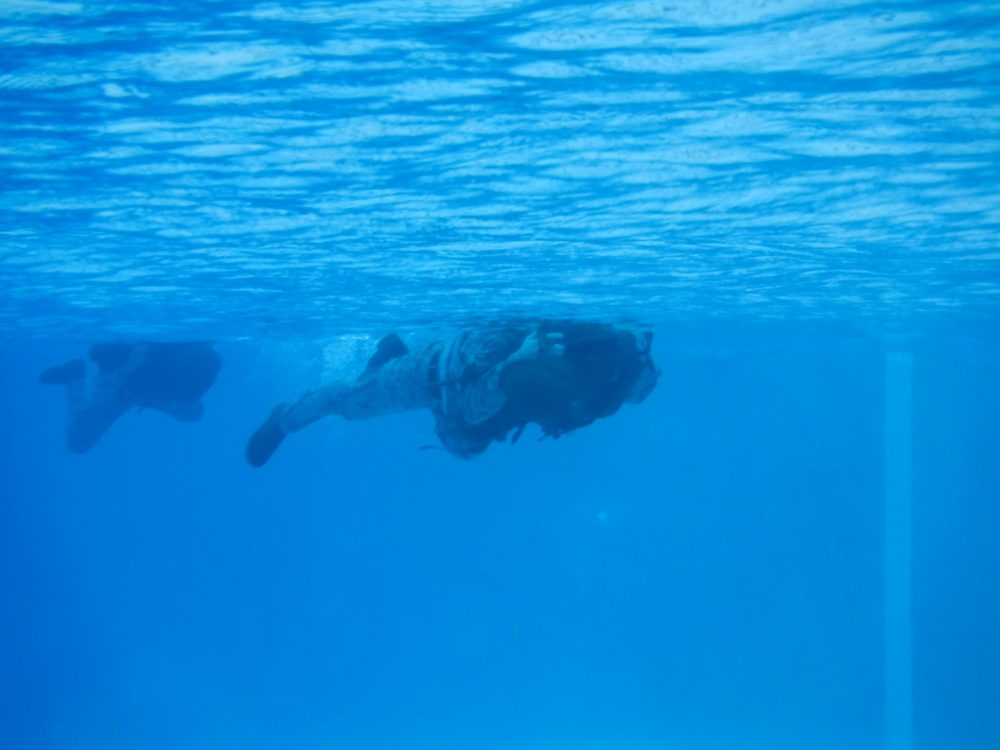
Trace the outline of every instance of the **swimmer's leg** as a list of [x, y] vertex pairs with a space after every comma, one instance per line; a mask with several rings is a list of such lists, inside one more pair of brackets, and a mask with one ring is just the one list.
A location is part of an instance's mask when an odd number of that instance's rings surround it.
[[284, 413], [288, 408], [288, 404], [282, 403], [274, 407], [265, 421], [251, 436], [245, 448], [245, 457], [250, 465], [256, 467], [263, 466], [270, 458], [281, 443], [286, 435], [281, 426], [281, 419]]
[[282, 403], [275, 406], [265, 421], [253, 434], [247, 444], [245, 453], [248, 463], [255, 467], [263, 466], [278, 448], [286, 435], [296, 432], [326, 416], [342, 414], [347, 386], [341, 383], [335, 383], [307, 392], [291, 405]]
[[65, 384], [67, 392], [67, 412], [66, 435], [67, 447], [71, 452], [80, 454], [89, 451], [99, 440], [111, 425], [133, 405], [123, 394], [122, 379], [116, 374], [98, 377], [91, 394], [87, 395], [84, 364], [82, 360], [75, 360], [64, 365], [52, 368], [43, 372], [40, 378], [41, 382], [51, 384]]
[[296, 432], [326, 416], [343, 415], [347, 394], [351, 387], [341, 382], [335, 382], [306, 392], [299, 399], [284, 410], [280, 419], [280, 425], [285, 434]]
[[440, 354], [440, 343], [430, 344], [415, 352], [404, 354], [403, 344], [400, 340], [388, 353], [392, 355], [364, 372], [361, 377], [351, 383], [338, 381], [307, 392], [291, 405], [281, 404], [274, 407], [266, 420], [251, 437], [246, 448], [246, 458], [252, 466], [258, 467], [266, 463], [287, 435], [300, 430], [324, 417], [336, 415], [349, 419], [367, 419], [422, 408], [434, 408], [439, 389], [437, 364]]
[[135, 404], [123, 393], [123, 380], [117, 372], [112, 374], [98, 376], [89, 398], [86, 394], [83, 379], [67, 384], [69, 400], [69, 409], [67, 429], [67, 445], [70, 451], [76, 453], [84, 453], [90, 450], [110, 427]]
[[84, 453], [90, 450], [117, 419], [128, 410], [130, 403], [121, 396], [121, 379], [115, 376], [98, 378], [92, 395], [88, 398], [86, 390], [85, 365], [83, 359], [75, 359], [64, 364], [50, 368], [41, 373], [39, 380], [44, 384], [65, 385], [67, 394], [66, 440], [68, 449], [75, 453]]

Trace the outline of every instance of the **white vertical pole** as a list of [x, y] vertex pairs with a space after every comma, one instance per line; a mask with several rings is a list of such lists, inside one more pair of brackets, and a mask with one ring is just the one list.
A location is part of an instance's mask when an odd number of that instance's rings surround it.
[[885, 405], [884, 482], [885, 502], [884, 535], [884, 644], [885, 722], [887, 750], [911, 750], [913, 732], [911, 598], [911, 505], [912, 483], [912, 354], [908, 352], [887, 352], [885, 363]]

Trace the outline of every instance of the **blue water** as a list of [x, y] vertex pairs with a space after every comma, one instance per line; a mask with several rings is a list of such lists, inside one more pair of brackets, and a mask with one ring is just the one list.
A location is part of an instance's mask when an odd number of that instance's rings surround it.
[[[85, 3], [6, 0], [0, 4], [0, 748], [418, 748], [512, 750], [727, 748], [902, 748], [896, 711], [909, 695], [913, 748], [1000, 748], [1000, 288], [1000, 4], [771, 1], [583, 3], [451, 0], [281, 3]], [[412, 343], [491, 319], [554, 317], [652, 323], [663, 377], [649, 400], [554, 442], [531, 432], [468, 463], [436, 451], [428, 412], [351, 423], [330, 419], [293, 437], [263, 470], [245, 465], [242, 445], [273, 404], [363, 367], [379, 336], [395, 329]], [[93, 341], [214, 339], [225, 363], [198, 424], [180, 424], [155, 411], [125, 415], [86, 456], [65, 451], [63, 394], [36, 383], [41, 369], [83, 354]], [[900, 613], [885, 595], [889, 437], [887, 355], [912, 353], [910, 611], [912, 678], [905, 696], [887, 689]]]

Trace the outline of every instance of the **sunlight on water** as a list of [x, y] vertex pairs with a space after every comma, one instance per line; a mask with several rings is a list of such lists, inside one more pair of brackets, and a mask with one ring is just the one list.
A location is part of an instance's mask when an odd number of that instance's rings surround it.
[[890, 4], [879, 10], [858, 2], [610, 2], [574, 5], [500, 2], [237, 3], [100, 5], [20, 1], [0, 8], [3, 204], [0, 328], [72, 335], [108, 334], [303, 335], [366, 330], [389, 323], [418, 327], [506, 314], [661, 318], [851, 319], [877, 329], [943, 315], [995, 320], [1000, 298], [998, 267], [1000, 101], [993, 72], [1000, 61], [997, 12], [986, 5]]

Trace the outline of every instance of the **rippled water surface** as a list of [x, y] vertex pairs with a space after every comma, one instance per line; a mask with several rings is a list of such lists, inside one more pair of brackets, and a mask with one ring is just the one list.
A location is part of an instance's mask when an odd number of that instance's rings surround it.
[[509, 314], [662, 318], [841, 319], [879, 330], [943, 318], [991, 323], [999, 311], [1000, 4], [778, 0], [771, 2], [526, 2], [483, 0], [269, 3], [71, 3], [16, 0], [0, 4], [1, 329], [85, 336], [100, 334], [310, 335], [367, 330], [384, 322], [415, 326]]

